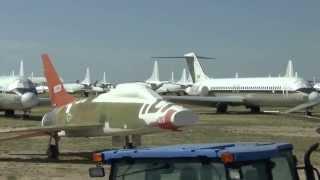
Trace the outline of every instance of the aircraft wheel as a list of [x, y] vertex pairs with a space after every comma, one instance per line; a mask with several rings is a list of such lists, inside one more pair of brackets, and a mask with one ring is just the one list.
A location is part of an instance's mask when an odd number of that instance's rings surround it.
[[13, 110], [6, 110], [5, 112], [5, 116], [9, 117], [13, 117], [15, 115], [15, 111]]
[[57, 145], [49, 145], [47, 152], [48, 157], [49, 159], [58, 160], [59, 154], [59, 150]]
[[306, 111], [306, 116], [312, 116], [312, 112], [310, 111]]
[[22, 117], [22, 119], [29, 119], [30, 117], [30, 115], [28, 114], [23, 114]]
[[223, 113], [227, 113], [228, 105], [226, 104], [219, 104], [221, 105], [217, 105], [217, 109], [216, 112], [220, 114]]
[[250, 107], [251, 111], [251, 113], [260, 113], [261, 111], [260, 107], [258, 106], [254, 107]]

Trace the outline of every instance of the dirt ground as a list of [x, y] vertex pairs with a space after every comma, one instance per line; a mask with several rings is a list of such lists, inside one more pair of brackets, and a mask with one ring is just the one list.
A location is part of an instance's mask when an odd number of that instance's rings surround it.
[[[241, 108], [232, 108], [230, 113], [223, 115], [214, 113], [214, 109], [206, 108], [193, 107], [194, 111], [200, 114], [200, 125], [186, 129], [182, 132], [173, 132], [149, 135], [143, 137], [144, 146], [153, 146], [174, 144], [199, 143], [232, 142], [246, 141], [247, 142], [288, 142], [294, 144], [295, 150], [299, 160], [301, 160], [304, 152], [312, 143], [319, 142], [319, 136], [315, 131], [319, 126], [320, 118], [306, 118], [300, 113], [288, 116], [273, 114], [257, 114], [253, 115]], [[61, 142], [61, 156], [59, 161], [48, 161], [45, 154], [48, 142], [48, 137], [39, 137], [35, 138], [13, 141], [1, 142], [0, 147], [0, 179], [8, 180], [51, 179], [55, 180], [66, 179], [90, 179], [87, 170], [95, 165], [91, 162], [91, 152], [111, 148], [111, 141], [110, 137], [89, 138], [63, 138]], [[13, 118], [6, 118], [0, 114], [0, 128], [14, 127], [39, 126], [42, 114], [50, 108], [38, 108], [34, 110], [31, 118], [24, 120], [19, 117]], [[313, 157], [314, 163], [320, 167], [320, 154], [318, 151]], [[315, 109], [316, 112], [320, 112], [320, 109]], [[316, 116], [320, 117], [320, 115], [316, 113]]]

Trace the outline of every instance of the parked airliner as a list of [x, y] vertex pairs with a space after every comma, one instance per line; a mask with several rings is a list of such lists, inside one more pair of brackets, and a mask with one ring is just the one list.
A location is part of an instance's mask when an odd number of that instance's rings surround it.
[[320, 97], [318, 92], [306, 81], [302, 78], [297, 76], [297, 73], [294, 73], [293, 68], [292, 61], [289, 62], [285, 76], [279, 77], [260, 77], [244, 78], [240, 77], [232, 78], [209, 78], [205, 73], [198, 59], [212, 59], [210, 58], [197, 56], [195, 53], [188, 53], [181, 57], [153, 57], [156, 58], [185, 58], [194, 83], [192, 87], [188, 88], [186, 91], [190, 96], [184, 96], [176, 97], [172, 96], [166, 98], [173, 101], [194, 104], [212, 106], [217, 106], [217, 113], [226, 113], [229, 105], [243, 105], [251, 109], [251, 112], [260, 112], [260, 106], [283, 106], [294, 107], [286, 111], [286, 113], [295, 112], [295, 111], [304, 110], [310, 115], [312, 107], [320, 103]]

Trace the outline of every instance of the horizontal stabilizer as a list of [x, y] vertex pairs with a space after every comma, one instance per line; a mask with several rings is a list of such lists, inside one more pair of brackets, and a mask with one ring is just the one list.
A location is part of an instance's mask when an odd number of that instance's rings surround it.
[[[155, 56], [150, 58], [157, 59], [184, 59], [187, 57], [183, 56]], [[198, 59], [211, 60], [215, 60], [216, 58], [211, 57], [197, 56]]]
[[184, 54], [184, 56], [161, 56], [153, 57], [151, 58], [162, 59], [185, 59], [190, 73], [192, 78], [193, 83], [196, 83], [200, 81], [208, 79], [208, 76], [205, 74], [204, 69], [201, 64], [200, 65], [199, 59], [204, 59], [211, 60], [216, 58], [201, 56], [196, 55], [194, 52], [189, 52], [191, 53]]

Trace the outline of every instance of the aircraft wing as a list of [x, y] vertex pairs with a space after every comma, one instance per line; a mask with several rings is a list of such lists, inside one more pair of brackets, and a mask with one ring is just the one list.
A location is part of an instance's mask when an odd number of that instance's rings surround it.
[[298, 111], [303, 110], [314, 107], [315, 106], [319, 104], [320, 104], [320, 100], [316, 100], [314, 101], [310, 101], [306, 103], [304, 103], [288, 110], [283, 113], [290, 113]]
[[241, 105], [245, 104], [245, 100], [243, 97], [239, 96], [218, 96], [220, 97], [212, 96], [163, 96], [164, 99], [175, 103], [180, 103], [193, 105], [206, 106], [215, 106], [220, 103], [234, 105]]
[[[38, 127], [14, 128], [0, 129], [0, 142], [3, 141], [7, 141], [17, 139], [21, 139], [35, 137], [44, 136], [48, 136], [54, 133], [62, 131], [77, 131], [81, 130], [85, 131], [89, 129], [97, 130], [101, 130], [101, 128], [106, 128], [100, 125], [84, 125], [82, 126], [56, 126]], [[121, 134], [125, 134], [132, 131], [131, 129], [113, 128], [107, 128], [105, 134], [107, 136], [117, 135]]]
[[58, 131], [65, 130], [61, 127], [25, 127], [27, 128], [22, 127], [24, 128], [12, 128], [0, 129], [0, 134], [2, 134], [0, 140], [0, 141], [4, 141], [16, 139], [28, 138], [30, 137], [45, 136], [50, 135], [50, 134]]

